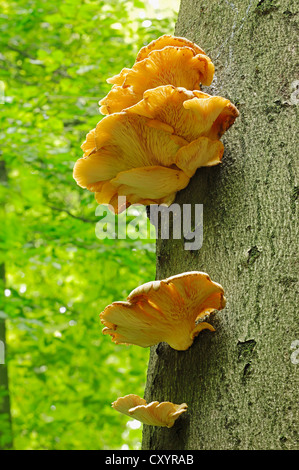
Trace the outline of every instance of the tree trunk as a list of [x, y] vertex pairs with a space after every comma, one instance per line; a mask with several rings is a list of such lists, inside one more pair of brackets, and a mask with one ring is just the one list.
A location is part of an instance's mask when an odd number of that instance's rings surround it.
[[203, 247], [196, 251], [184, 250], [184, 240], [157, 240], [157, 279], [192, 270], [204, 271], [224, 287], [227, 304], [225, 309], [213, 314], [211, 321], [217, 332], [202, 331], [189, 350], [181, 352], [173, 350], [165, 342], [151, 349], [145, 397], [148, 402], [154, 400], [188, 404], [188, 408], [171, 429], [143, 425], [143, 449], [161, 450], [232, 449], [298, 449], [298, 362], [297, 358], [299, 339], [296, 298], [298, 283], [298, 193], [296, 152], [298, 148], [296, 121], [298, 76], [295, 71], [296, 21], [296, 1], [249, 0], [217, 1], [182, 0], [175, 34], [192, 40], [203, 48], [215, 64], [215, 76], [212, 86], [203, 91], [230, 99], [239, 109], [240, 117], [223, 138], [225, 149], [222, 165], [199, 169], [187, 188], [178, 194], [176, 202], [180, 204], [203, 204]]
[[[8, 374], [5, 355], [6, 357], [6, 330], [5, 319], [0, 317], [0, 390], [0, 450], [7, 449], [12, 447], [12, 434], [11, 421], [10, 404], [8, 382]], [[5, 277], [5, 267], [4, 263], [0, 263], [0, 288], [1, 290], [0, 299], [3, 299], [3, 306], [1, 300], [0, 307], [0, 311], [4, 312], [4, 299]], [[6, 183], [7, 179], [5, 165], [4, 161], [0, 159], [0, 184]], [[1, 158], [1, 151], [0, 156]]]

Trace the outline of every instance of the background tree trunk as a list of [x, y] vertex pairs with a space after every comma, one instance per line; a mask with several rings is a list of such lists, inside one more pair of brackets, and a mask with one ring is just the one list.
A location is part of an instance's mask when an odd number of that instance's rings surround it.
[[298, 146], [296, 122], [298, 76], [295, 71], [296, 21], [296, 1], [248, 0], [208, 0], [182, 0], [175, 34], [193, 40], [204, 49], [214, 62], [216, 71], [212, 86], [203, 90], [230, 99], [239, 109], [240, 117], [223, 138], [225, 149], [222, 166], [199, 169], [187, 188], [178, 194], [176, 203], [203, 204], [203, 247], [197, 251], [184, 251], [183, 240], [157, 240], [157, 279], [191, 270], [205, 271], [224, 287], [227, 300], [226, 309], [213, 315], [211, 322], [216, 328], [216, 332], [202, 331], [188, 351], [178, 352], [163, 343], [151, 349], [145, 397], [147, 401], [156, 400], [188, 403], [188, 410], [171, 429], [145, 426], [143, 432], [143, 449], [177, 450], [190, 449], [298, 449], [298, 364], [295, 347], [299, 337], [296, 302], [296, 289], [298, 285], [298, 184], [296, 179]]
[[[6, 348], [6, 331], [5, 318], [0, 317], [0, 346], [4, 351], [4, 365], [2, 362], [2, 354], [0, 354], [0, 450], [10, 448], [12, 447], [12, 432], [11, 423], [10, 402], [8, 382], [8, 375], [7, 366], [5, 362]], [[4, 300], [5, 276], [5, 264], [0, 262], [0, 291], [1, 289], [0, 298], [0, 311], [5, 313]], [[0, 184], [7, 183], [7, 178], [4, 160], [1, 160], [1, 151], [0, 153]]]

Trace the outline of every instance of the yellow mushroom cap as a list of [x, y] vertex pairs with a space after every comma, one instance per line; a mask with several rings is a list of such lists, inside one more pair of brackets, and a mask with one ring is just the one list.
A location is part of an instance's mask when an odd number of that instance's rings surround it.
[[145, 400], [133, 394], [118, 398], [115, 402], [112, 403], [112, 407], [118, 411], [137, 420], [138, 420], [145, 424], [156, 426], [162, 426], [170, 428], [172, 427], [179, 416], [187, 410], [187, 404], [184, 403], [179, 405], [174, 404], [170, 402], [162, 402], [154, 401], [148, 404], [147, 404]]
[[146, 46], [142, 47], [137, 56], [136, 62], [144, 59], [149, 56], [150, 51], [163, 49], [163, 48], [168, 46], [183, 47], [187, 46], [191, 48], [196, 54], [206, 54], [198, 45], [191, 41], [183, 37], [178, 37], [170, 35], [164, 35], [153, 41]]
[[131, 106], [141, 100], [144, 92], [149, 89], [168, 84], [178, 87], [183, 87], [189, 90], [198, 90], [201, 84], [209, 86], [212, 81], [214, 73], [214, 66], [209, 57], [203, 53], [197, 53], [194, 48], [184, 45], [181, 47], [171, 45], [167, 45], [161, 49], [153, 49], [147, 53], [144, 59], [136, 61], [131, 69], [125, 68], [117, 75], [107, 80], [113, 87], [106, 97], [99, 102], [100, 106], [100, 112], [103, 114], [110, 114], [121, 111], [126, 108]]
[[176, 192], [184, 188], [199, 167], [217, 165], [221, 160], [223, 153], [223, 144], [217, 139], [233, 122], [238, 114], [236, 108], [226, 99], [218, 96], [214, 97], [198, 91], [190, 91], [184, 88], [165, 85], [146, 91], [141, 101], [122, 112], [107, 116], [88, 134], [82, 146], [84, 153], [83, 158], [79, 159], [75, 165], [73, 175], [79, 185], [93, 191], [99, 204], [111, 204], [116, 212], [120, 211], [117, 204], [118, 196], [126, 196], [128, 204], [171, 204], [175, 197]]
[[[97, 126], [95, 132], [88, 136], [83, 146], [85, 153], [94, 146], [94, 151], [77, 161], [74, 167], [73, 176], [79, 185], [86, 188], [95, 193], [96, 199], [99, 204], [111, 204], [118, 213], [117, 203], [113, 203], [118, 196], [126, 196], [128, 203], [152, 204], [171, 203], [177, 191], [184, 188], [189, 183], [189, 177], [180, 169], [174, 165], [176, 154], [181, 147], [171, 138], [171, 134], [163, 129], [157, 129], [147, 125], [149, 120], [135, 114], [118, 113], [104, 118]], [[90, 139], [94, 139], [94, 145], [90, 144]]]
[[218, 96], [212, 96], [206, 93], [195, 90], [191, 91], [181, 87], [175, 87], [171, 85], [163, 85], [144, 92], [142, 100], [124, 111], [126, 113], [135, 114], [146, 117], [152, 121], [147, 123], [152, 127], [160, 128], [183, 138], [189, 142], [201, 136], [206, 136], [214, 140], [220, 138], [223, 134], [234, 122], [239, 113], [237, 109], [228, 99]]
[[83, 156], [86, 157], [96, 151], [95, 134], [96, 129], [92, 129], [86, 136], [86, 139], [81, 146], [82, 149], [84, 153]]
[[225, 305], [224, 291], [221, 285], [212, 281], [206, 273], [194, 271], [173, 276], [164, 280], [149, 282], [137, 288], [130, 293], [126, 302], [114, 302], [106, 307], [100, 315], [101, 320], [104, 325], [103, 334], [108, 334], [112, 337], [112, 341], [116, 343], [134, 344], [143, 347], [148, 347], [161, 342], [166, 342], [173, 348], [179, 350], [186, 350], [191, 346], [195, 337], [204, 329], [215, 330], [208, 322], [198, 321], [213, 311], [223, 309]]

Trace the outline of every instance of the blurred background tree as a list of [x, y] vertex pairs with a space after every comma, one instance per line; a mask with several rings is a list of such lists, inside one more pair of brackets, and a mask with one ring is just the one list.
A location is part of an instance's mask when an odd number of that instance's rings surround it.
[[[92, 194], [78, 187], [72, 177], [72, 166], [81, 155], [80, 146], [88, 131], [94, 127], [100, 118], [97, 102], [111, 89], [105, 80], [125, 67], [132, 67], [139, 48], [163, 34], [173, 33], [179, 0], [126, 1], [72, 0], [60, 1], [32, 0], [2, 1], [0, 17], [0, 80], [2, 93], [0, 97], [1, 179], [0, 189], [1, 207], [1, 279], [0, 330], [5, 348], [5, 365], [0, 365], [0, 397], [5, 404], [0, 410], [0, 448], [31, 449], [140, 449], [141, 424], [111, 410], [111, 401], [130, 392], [143, 395], [149, 351], [136, 347], [116, 346], [100, 332], [102, 328], [98, 315], [106, 305], [115, 300], [123, 300], [134, 287], [155, 278], [155, 244], [153, 240], [98, 240], [95, 234], [97, 205]], [[5, 371], [7, 366], [9, 377], [9, 395]]]

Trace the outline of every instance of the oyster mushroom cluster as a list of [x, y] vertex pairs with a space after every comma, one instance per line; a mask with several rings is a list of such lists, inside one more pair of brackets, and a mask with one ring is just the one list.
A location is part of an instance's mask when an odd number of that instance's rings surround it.
[[[211, 85], [214, 72], [214, 66], [211, 60], [199, 46], [184, 38], [164, 35], [141, 49], [132, 68], [125, 68], [117, 75], [107, 80], [112, 86], [111, 91], [100, 102], [100, 112], [106, 116], [90, 131], [81, 147], [84, 153], [74, 166], [73, 175], [78, 185], [94, 193], [97, 203], [110, 205], [117, 214], [133, 204], [164, 204], [169, 205], [174, 201], [176, 192], [186, 187], [197, 169], [203, 166], [211, 166], [219, 164], [222, 158], [224, 149], [220, 137], [233, 124], [239, 112], [229, 100], [218, 96], [211, 96], [199, 90], [201, 85]], [[118, 196], [125, 196], [126, 204], [118, 207]]]
[[[101, 320], [104, 325], [103, 334], [110, 334], [114, 343], [133, 344], [143, 347], [153, 346], [161, 342], [166, 342], [174, 349], [183, 351], [188, 349], [192, 344], [196, 336], [204, 329], [215, 331], [214, 327], [203, 319], [211, 314], [215, 310], [220, 310], [224, 308], [226, 302], [222, 285], [212, 281], [206, 273], [194, 271], [176, 275], [160, 281], [154, 281], [143, 284], [132, 291], [125, 302], [118, 301], [108, 305], [100, 315]], [[132, 394], [117, 399], [112, 405], [114, 409], [144, 423], [156, 426], [172, 427], [176, 419], [187, 410], [187, 404], [183, 403], [179, 405], [168, 402], [160, 402], [154, 401], [148, 404], [145, 400]]]
[[[217, 165], [221, 162], [224, 149], [220, 138], [234, 122], [239, 113], [235, 106], [226, 98], [209, 95], [199, 90], [201, 85], [211, 85], [215, 68], [210, 59], [199, 46], [184, 38], [164, 35], [141, 49], [132, 68], [125, 68], [117, 75], [107, 80], [112, 86], [109, 94], [100, 101], [100, 111], [105, 117], [88, 133], [82, 146], [83, 156], [75, 163], [73, 175], [78, 185], [95, 193], [96, 201], [100, 204], [108, 204], [116, 214], [133, 204], [172, 204], [177, 192], [185, 187], [198, 168]], [[113, 342], [148, 347], [166, 341], [173, 349], [184, 351], [191, 346], [196, 336], [204, 329], [215, 331], [213, 326], [204, 320], [214, 311], [225, 308], [225, 298], [222, 286], [212, 281], [206, 273], [194, 271], [176, 275], [160, 281], [149, 282], [133, 290], [125, 301], [113, 302], [99, 315], [104, 326], [103, 334], [111, 336]], [[187, 410], [187, 403], [175, 404], [168, 401], [147, 403], [142, 397], [132, 394], [117, 399], [111, 407], [148, 425], [172, 427], [176, 419]], [[127, 202], [119, 207], [118, 196], [125, 196]]]

